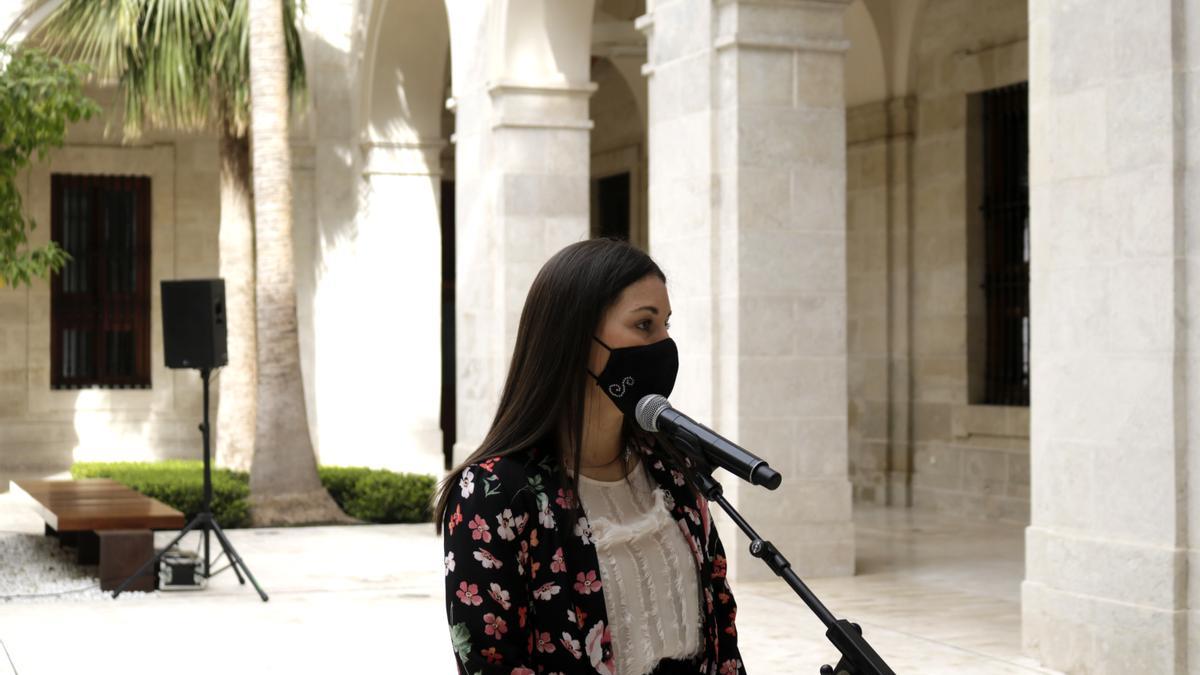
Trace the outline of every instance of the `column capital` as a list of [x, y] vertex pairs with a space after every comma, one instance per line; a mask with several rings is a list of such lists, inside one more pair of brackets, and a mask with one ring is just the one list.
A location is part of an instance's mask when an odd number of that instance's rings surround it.
[[442, 139], [420, 139], [409, 141], [389, 141], [374, 139], [364, 139], [360, 143], [363, 159], [362, 173], [366, 176], [377, 175], [399, 175], [440, 176], [442, 173], [440, 165], [440, 154], [448, 143]]
[[492, 128], [515, 128], [560, 129], [589, 131], [594, 126], [589, 118], [588, 101], [597, 88], [595, 82], [575, 83], [560, 81], [521, 81], [506, 79], [498, 79], [487, 83], [486, 88], [492, 104]]
[[715, 49], [719, 51], [733, 47], [749, 49], [777, 50], [807, 52], [824, 52], [839, 53], [846, 52], [850, 46], [849, 41], [844, 39], [824, 39], [795, 36], [737, 31], [733, 33], [718, 36], [714, 42]]

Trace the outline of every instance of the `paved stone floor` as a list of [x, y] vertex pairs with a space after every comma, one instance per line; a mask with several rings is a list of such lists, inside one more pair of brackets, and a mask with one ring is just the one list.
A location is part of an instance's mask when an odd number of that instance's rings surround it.
[[[36, 675], [66, 673], [195, 674], [204, 673], [453, 673], [442, 604], [440, 543], [428, 525], [398, 525], [232, 531], [230, 537], [272, 598], [265, 604], [226, 571], [204, 591], [125, 595], [118, 600], [89, 598], [46, 603], [0, 602], [0, 674]], [[960, 524], [902, 511], [858, 510], [859, 575], [849, 578], [808, 580], [812, 588], [835, 613], [862, 623], [869, 640], [898, 673], [969, 674], [1044, 673], [1019, 650], [1019, 586], [1022, 570], [1022, 528], [997, 525]], [[736, 585], [741, 642], [750, 674], [814, 673], [833, 656], [819, 623], [781, 582]], [[0, 495], [0, 530], [40, 533], [41, 521], [7, 495]], [[160, 533], [161, 546], [171, 535]]]

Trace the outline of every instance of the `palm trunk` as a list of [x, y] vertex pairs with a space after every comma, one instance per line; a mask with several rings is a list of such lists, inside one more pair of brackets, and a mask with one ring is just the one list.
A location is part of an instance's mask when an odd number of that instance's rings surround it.
[[348, 521], [320, 483], [307, 422], [299, 358], [292, 238], [292, 204], [290, 150], [288, 143], [289, 102], [281, 0], [249, 0], [251, 116], [256, 245], [256, 292], [258, 373], [257, 380], [258, 401], [254, 457], [250, 480], [252, 520], [257, 526]]
[[220, 275], [225, 281], [229, 364], [220, 370], [216, 434], [216, 461], [219, 466], [245, 471], [251, 466], [255, 438], [256, 386], [255, 263], [249, 139], [226, 129], [220, 141], [220, 216], [219, 239]]

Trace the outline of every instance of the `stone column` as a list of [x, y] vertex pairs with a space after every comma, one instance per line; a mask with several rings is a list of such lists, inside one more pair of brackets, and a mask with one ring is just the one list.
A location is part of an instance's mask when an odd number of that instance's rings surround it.
[[[548, 258], [567, 244], [586, 239], [589, 231], [588, 186], [590, 173], [588, 99], [595, 87], [587, 80], [588, 23], [562, 20], [561, 14], [580, 9], [580, 17], [590, 22], [590, 5], [542, 0], [520, 6], [542, 12], [536, 16], [520, 16], [515, 9], [501, 21], [491, 14], [503, 10], [502, 3], [486, 4], [471, 0], [450, 3], [455, 123], [456, 206], [457, 436], [454, 452], [456, 463], [476, 449], [491, 425], [507, 371], [526, 294], [536, 274]], [[579, 54], [539, 53], [563, 45]], [[551, 40], [540, 32], [562, 30]], [[575, 60], [578, 67], [552, 72]]]
[[911, 439], [910, 434], [911, 386], [909, 325], [910, 303], [908, 276], [910, 272], [909, 165], [912, 143], [913, 99], [905, 97], [864, 104], [847, 110], [847, 263], [850, 468], [857, 503], [902, 506], [910, 505], [911, 461]]
[[[683, 363], [673, 403], [768, 459], [786, 478], [776, 493], [749, 486], [723, 473], [721, 478], [736, 505], [763, 535], [777, 541], [802, 575], [852, 574], [854, 553], [850, 485], [847, 476], [847, 440], [845, 112], [842, 93], [844, 54], [843, 0], [777, 0], [769, 3], [732, 0], [671, 0], [653, 2], [639, 23], [649, 38], [650, 251], [665, 268], [675, 313], [674, 334], [680, 345]], [[750, 558], [744, 538], [726, 528], [732, 573], [742, 579], [774, 578], [766, 566]]]
[[1025, 649], [1049, 667], [1073, 673], [1195, 673], [1200, 637], [1196, 624], [1195, 547], [1200, 531], [1200, 331], [1200, 303], [1196, 152], [1199, 148], [1196, 71], [1200, 61], [1196, 3], [1167, 0], [1078, 2], [1055, 0], [1030, 4], [1030, 97], [1032, 398], [1031, 427], [1032, 510], [1026, 545], [1026, 579], [1022, 588]]
[[440, 153], [446, 142], [435, 138], [409, 141], [367, 141], [362, 144], [364, 189], [355, 245], [358, 292], [369, 308], [358, 303], [354, 357], [358, 396], [329, 402], [320, 421], [326, 434], [336, 433], [329, 425], [338, 424], [342, 442], [336, 450], [342, 463], [351, 464], [358, 454], [360, 463], [383, 464], [404, 470], [437, 475], [443, 470], [442, 433], [440, 429], [441, 315]]

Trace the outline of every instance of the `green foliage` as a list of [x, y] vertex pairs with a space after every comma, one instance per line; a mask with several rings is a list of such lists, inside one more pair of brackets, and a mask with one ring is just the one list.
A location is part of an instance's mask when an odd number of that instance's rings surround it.
[[408, 523], [425, 522], [430, 519], [430, 504], [436, 481], [432, 476], [413, 474], [403, 474], [382, 470], [352, 469], [334, 469], [336, 480], [344, 480], [340, 487], [341, 496], [335, 493], [327, 476], [328, 468], [319, 469], [323, 483], [335, 500], [347, 515], [365, 521], [377, 523]]
[[[432, 476], [399, 473], [358, 467], [319, 467], [319, 474], [323, 484], [337, 503], [347, 514], [364, 521], [376, 523], [411, 523], [428, 521], [435, 480]], [[203, 492], [202, 465], [200, 461], [173, 461], [158, 462], [76, 463], [71, 470], [73, 478], [111, 478], [183, 512], [189, 520], [200, 508]], [[249, 478], [247, 473], [213, 468], [213, 512], [218, 521], [226, 528], [244, 527], [249, 524], [248, 489]]]
[[[98, 462], [77, 463], [71, 467], [72, 478], [109, 478], [119, 482], [142, 494], [160, 501], [184, 513], [188, 522], [198, 513], [202, 503], [203, 493], [202, 462], [181, 460], [149, 463], [143, 462], [102, 463]], [[212, 472], [213, 488], [213, 512], [218, 522], [227, 528], [246, 527], [249, 523], [248, 490], [248, 477], [246, 473], [214, 468]]]
[[28, 165], [35, 152], [42, 159], [48, 150], [63, 146], [68, 124], [89, 118], [99, 112], [99, 107], [84, 95], [82, 83], [85, 73], [80, 66], [70, 65], [35, 49], [14, 49], [0, 44], [0, 285], [9, 286], [30, 285], [33, 278], [44, 277], [62, 268], [70, 256], [53, 242], [41, 247], [28, 249], [28, 233], [37, 227], [35, 221], [24, 216], [21, 196], [17, 186], [17, 174]]
[[[117, 83], [124, 97], [125, 134], [136, 137], [148, 125], [177, 130], [213, 129], [242, 138], [249, 124], [249, 39], [248, 0], [63, 0], [33, 33], [32, 39], [65, 58], [93, 65], [99, 78]], [[303, 102], [305, 86], [305, 68], [298, 30], [297, 0], [283, 0], [285, 42], [288, 59], [288, 79], [294, 106]]]

